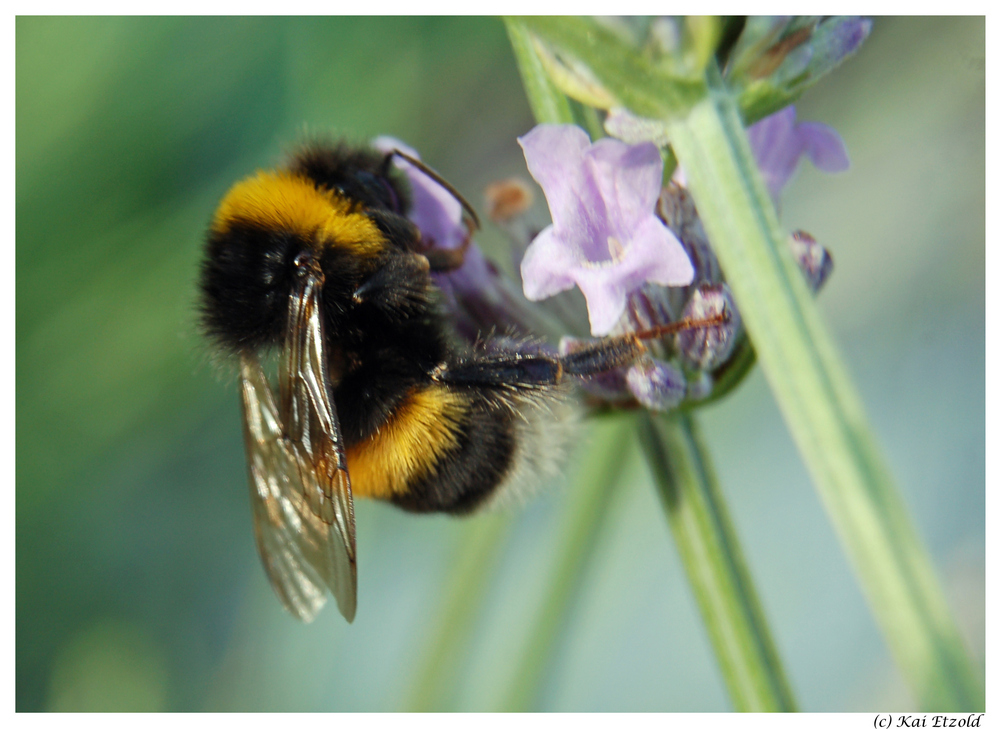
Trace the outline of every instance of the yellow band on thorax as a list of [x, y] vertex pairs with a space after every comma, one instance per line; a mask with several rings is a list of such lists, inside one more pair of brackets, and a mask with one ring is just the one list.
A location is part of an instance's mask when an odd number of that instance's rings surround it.
[[256, 175], [246, 178], [232, 187], [219, 205], [211, 225], [215, 232], [225, 234], [235, 224], [242, 222], [264, 228], [288, 231], [315, 242], [319, 247], [330, 245], [346, 248], [360, 255], [375, 255], [383, 249], [385, 240], [380, 230], [358, 207], [334, 191], [318, 189], [313, 181], [303, 176], [286, 172], [273, 172], [259, 171]]

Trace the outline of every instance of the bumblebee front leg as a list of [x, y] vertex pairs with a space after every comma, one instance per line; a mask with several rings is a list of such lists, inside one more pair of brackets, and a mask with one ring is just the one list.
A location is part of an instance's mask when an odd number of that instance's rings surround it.
[[435, 241], [422, 237], [420, 230], [410, 221], [395, 214], [375, 210], [368, 213], [369, 217], [375, 222], [388, 241], [401, 253], [410, 253], [419, 255], [427, 260], [430, 271], [437, 273], [446, 273], [456, 270], [462, 266], [471, 243], [473, 234], [476, 229], [475, 225], [466, 216], [466, 233], [459, 247], [448, 249], [438, 247]]
[[472, 232], [468, 229], [461, 244], [457, 248], [447, 249], [430, 246], [422, 252], [429, 262], [430, 270], [436, 273], [447, 273], [459, 269], [463, 264], [472, 239]]
[[407, 316], [423, 311], [429, 304], [432, 284], [429, 274], [431, 269], [427, 256], [416, 253], [400, 253], [391, 256], [378, 270], [355, 290], [352, 297], [354, 304], [374, 306], [387, 314]]

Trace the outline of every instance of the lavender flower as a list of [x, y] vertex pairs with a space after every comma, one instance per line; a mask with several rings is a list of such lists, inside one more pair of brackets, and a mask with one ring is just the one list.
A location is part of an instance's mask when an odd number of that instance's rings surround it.
[[[394, 165], [405, 174], [410, 184], [412, 197], [412, 206], [408, 217], [420, 230], [425, 239], [432, 240], [434, 245], [446, 249], [456, 248], [463, 242], [466, 232], [462, 217], [462, 206], [456, 198], [430, 177], [416, 167], [400, 157], [394, 157]], [[413, 149], [397, 139], [386, 136], [379, 136], [371, 142], [376, 149], [386, 153], [398, 150], [416, 159], [420, 159], [420, 155]]]
[[[779, 193], [794, 173], [802, 155], [808, 155], [815, 166], [826, 172], [840, 172], [849, 168], [849, 161], [843, 140], [832, 127], [816, 122], [796, 123], [795, 105], [790, 105], [747, 128], [750, 145], [773, 199], [777, 202]], [[605, 130], [611, 135], [631, 144], [649, 141], [665, 147], [669, 142], [665, 124], [659, 121], [637, 117], [624, 108], [613, 108], [604, 122]], [[684, 185], [683, 170], [679, 167], [673, 178]]]
[[[454, 195], [422, 171], [402, 158], [394, 157], [394, 163], [406, 176], [410, 184], [412, 203], [408, 218], [418, 227], [424, 240], [435, 247], [445, 249], [460, 248], [469, 232], [463, 220], [463, 207]], [[495, 272], [477, 247], [469, 246], [462, 267], [440, 278], [439, 282], [445, 289], [453, 286], [463, 292], [471, 292], [488, 287]], [[373, 140], [373, 147], [387, 153], [397, 149], [416, 159], [420, 159], [420, 155], [410, 147], [392, 137], [382, 136]]]
[[[432, 277], [443, 295], [443, 304], [450, 315], [457, 332], [471, 344], [479, 341], [480, 332], [488, 330], [531, 332], [538, 329], [537, 319], [514, 286], [500, 275], [494, 265], [473, 242], [466, 250], [462, 267], [446, 273], [433, 273]], [[420, 231], [424, 243], [433, 248], [455, 249], [462, 245], [469, 231], [463, 219], [462, 205], [454, 195], [418, 168], [400, 157], [394, 157], [394, 165], [406, 175], [410, 186], [412, 203], [407, 215]], [[410, 147], [393, 137], [381, 136], [372, 141], [372, 146], [386, 153], [398, 150], [416, 159], [421, 156]]]
[[817, 168], [826, 172], [837, 172], [846, 170], [850, 165], [843, 139], [830, 126], [814, 122], [796, 123], [795, 106], [789, 106], [747, 128], [747, 134], [758, 166], [773, 198], [776, 202], [782, 189], [794, 173], [803, 154], [807, 155]]
[[653, 213], [662, 183], [662, 161], [654, 144], [631, 146], [609, 138], [592, 144], [584, 131], [572, 125], [540, 125], [519, 140], [530, 172], [546, 194], [553, 221], [529, 246], [521, 265], [525, 296], [530, 300], [541, 300], [577, 285], [586, 297], [592, 332], [596, 337], [609, 333], [625, 310], [627, 295], [647, 282], [673, 286], [683, 286], [691, 282], [694, 270], [679, 241]]

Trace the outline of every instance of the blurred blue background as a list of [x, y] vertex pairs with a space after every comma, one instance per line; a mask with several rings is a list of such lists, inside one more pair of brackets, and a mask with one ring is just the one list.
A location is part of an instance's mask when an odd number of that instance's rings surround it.
[[[501, 709], [548, 583], [562, 523], [575, 495], [572, 475], [517, 510], [463, 520], [408, 515], [381, 504], [358, 502], [359, 612], [351, 626], [330, 606], [308, 627], [282, 612], [258, 562], [251, 531], [236, 387], [212, 367], [195, 325], [195, 288], [202, 238], [214, 206], [233, 180], [275, 161], [306, 130], [330, 131], [358, 141], [389, 133], [409, 143], [480, 207], [487, 182], [526, 170], [514, 138], [533, 126], [501, 22], [495, 19], [20, 18], [16, 22], [16, 706], [18, 710], [292, 710]], [[859, 55], [806, 95], [798, 119], [828, 122], [843, 135], [853, 162], [849, 173], [826, 177], [805, 165], [783, 198], [783, 223], [807, 230], [832, 250], [837, 266], [820, 302], [857, 380], [882, 444], [976, 660], [982, 666], [984, 639], [984, 137], [985, 28], [982, 18], [880, 19]], [[762, 377], [755, 372], [736, 394], [703, 412], [702, 426], [792, 685], [805, 711], [913, 709], [916, 704], [898, 676]], [[533, 706], [545, 710], [724, 711], [730, 706], [648, 473], [636, 447], [631, 447], [581, 581], [561, 624]], [[421, 694], [449, 590], [461, 585], [462, 557], [486, 545], [498, 549], [480, 576], [484, 598], [449, 657], [447, 689], [431, 697]], [[487, 229], [481, 243], [503, 256], [501, 235]], [[583, 447], [604, 432], [599, 424], [580, 434]]]

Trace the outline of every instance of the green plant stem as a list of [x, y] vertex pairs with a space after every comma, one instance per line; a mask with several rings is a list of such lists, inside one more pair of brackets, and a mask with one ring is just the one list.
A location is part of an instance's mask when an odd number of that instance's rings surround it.
[[[743, 565], [735, 535], [728, 522], [719, 492], [713, 488], [710, 499], [687, 499], [676, 524], [670, 521], [677, 542], [683, 553], [694, 593], [703, 609], [717, 659], [731, 694], [733, 705], [740, 709], [793, 710], [794, 702], [772, 645], [746, 569]], [[529, 100], [539, 122], [568, 123], [574, 121], [569, 114], [560, 117], [562, 106], [558, 99], [546, 98], [552, 95], [567, 100], [549, 81], [531, 45], [522, 21], [507, 19], [507, 25]], [[695, 441], [677, 440], [686, 444], [678, 463], [697, 463], [701, 474], [711, 474], [707, 456]], [[711, 512], [723, 517], [703, 520], [703, 529], [676, 530], [687, 524], [685, 517], [693, 513], [693, 503], [712, 505]], [[531, 691], [539, 690], [528, 678], [522, 678], [512, 692], [511, 706], [530, 708]], [[660, 463], [666, 463], [663, 445], [656, 433], [648, 434], [648, 439], [647, 454], [657, 454]], [[740, 589], [731, 593], [729, 602], [720, 606], [716, 596], [728, 594], [717, 586], [723, 584], [738, 585]], [[715, 554], [729, 555], [725, 563], [701, 563], [702, 557]], [[537, 632], [541, 640], [552, 640], [551, 636], [543, 635], [541, 620]], [[654, 462], [653, 467], [662, 488], [662, 472]], [[752, 365], [752, 348], [746, 345], [750, 354], [743, 373]], [[553, 611], [560, 598], [553, 594], [550, 599]], [[727, 527], [723, 534], [717, 531], [721, 524]], [[742, 602], [747, 596], [753, 599], [751, 603]], [[730, 644], [730, 638], [738, 639], [736, 644]], [[716, 576], [710, 581], [704, 576]]]
[[528, 635], [525, 646], [502, 705], [502, 710], [521, 712], [537, 710], [539, 697], [544, 687], [544, 680], [574, 600], [577, 595], [603, 524], [606, 520], [618, 475], [629, 451], [632, 417], [616, 414], [598, 419], [592, 424], [590, 440], [592, 444], [575, 471], [576, 478], [570, 480], [573, 490], [569, 497], [569, 506], [557, 537], [557, 550], [547, 590]]
[[499, 513], [471, 518], [465, 525], [459, 541], [458, 555], [451, 570], [440, 609], [436, 611], [437, 624], [424, 650], [415, 673], [415, 680], [404, 705], [407, 712], [443, 711], [448, 710], [455, 686], [460, 682], [460, 668], [469, 646], [475, 621], [483, 606], [501, 546], [510, 529], [512, 516], [508, 513]]
[[924, 709], [936, 711], [983, 710], [984, 695], [930, 563], [879, 452], [858, 395], [782, 235], [771, 200], [761, 180], [734, 101], [713, 66], [708, 73], [709, 95], [680, 120], [667, 121], [673, 148], [686, 174], [705, 229], [731, 286], [760, 363], [894, 655]]
[[505, 24], [525, 91], [534, 116], [539, 123], [574, 123], [574, 117], [569, 99], [555, 88], [547, 75], [537, 54], [532, 46], [532, 41], [523, 23], [515, 19], [505, 19]]
[[674, 538], [704, 621], [734, 708], [740, 711], [795, 711], [795, 702], [772, 640], [737, 538], [697, 425], [691, 413], [675, 413], [656, 416], [645, 412], [639, 422], [640, 435]]

